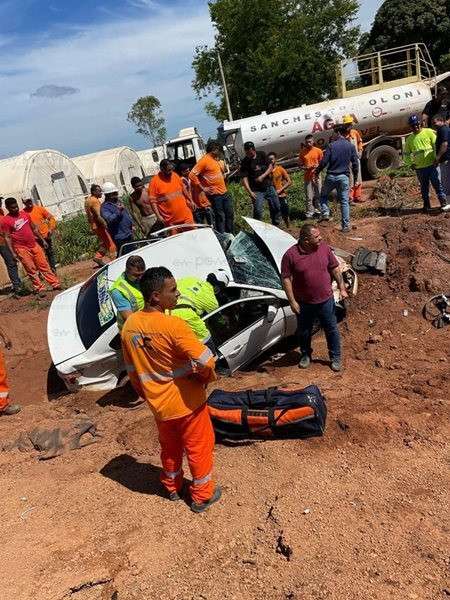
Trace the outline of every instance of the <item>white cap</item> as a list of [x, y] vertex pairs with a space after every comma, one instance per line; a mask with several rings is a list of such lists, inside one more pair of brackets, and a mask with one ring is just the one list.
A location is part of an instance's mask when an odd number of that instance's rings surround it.
[[224, 269], [218, 269], [207, 276], [207, 280], [212, 286], [221, 285], [225, 287], [229, 285], [230, 279], [228, 275]]
[[102, 186], [102, 192], [105, 194], [109, 194], [114, 193], [119, 191], [115, 184], [114, 184], [110, 182], [104, 182]]

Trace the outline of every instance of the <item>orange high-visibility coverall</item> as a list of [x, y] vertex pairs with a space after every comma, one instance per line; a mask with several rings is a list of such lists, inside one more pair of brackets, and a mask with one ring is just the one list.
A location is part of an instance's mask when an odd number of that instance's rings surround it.
[[361, 158], [363, 150], [363, 144], [362, 137], [359, 131], [355, 129], [351, 128], [346, 138], [354, 145], [359, 159], [359, 163], [358, 176], [356, 181], [353, 181], [353, 175], [350, 169], [350, 177], [351, 179], [350, 184], [349, 199], [355, 202], [362, 202], [362, 187], [361, 164]]
[[9, 388], [7, 380], [5, 360], [4, 359], [4, 355], [0, 349], [0, 411], [4, 410], [9, 404]]
[[185, 451], [193, 480], [190, 491], [193, 502], [201, 503], [210, 499], [214, 493], [215, 485], [212, 478], [214, 433], [206, 403], [206, 384], [215, 379], [214, 366], [215, 362], [212, 352], [199, 341], [190, 328], [182, 319], [159, 312], [138, 311], [127, 318], [121, 334], [124, 359], [133, 386], [142, 398], [146, 399], [155, 417], [159, 432], [162, 466], [161, 481], [169, 493], [180, 491], [183, 483], [182, 458]]

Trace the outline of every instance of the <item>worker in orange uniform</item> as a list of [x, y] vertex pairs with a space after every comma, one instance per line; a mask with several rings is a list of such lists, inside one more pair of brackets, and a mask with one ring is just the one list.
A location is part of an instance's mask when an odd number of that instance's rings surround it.
[[346, 133], [345, 137], [354, 145], [358, 158], [358, 175], [356, 180], [354, 180], [351, 169], [350, 172], [350, 189], [349, 200], [358, 203], [363, 202], [362, 195], [361, 159], [363, 150], [363, 143], [361, 135], [359, 131], [353, 127], [353, 117], [349, 114], [343, 116], [342, 124], [346, 126]]
[[91, 187], [91, 195], [85, 201], [85, 210], [88, 222], [92, 232], [98, 237], [99, 243], [98, 249], [93, 258], [94, 262], [100, 266], [104, 266], [106, 264], [104, 260], [106, 256], [113, 258], [116, 254], [116, 247], [107, 229], [107, 223], [100, 214], [102, 190], [100, 185], [94, 184]]
[[283, 219], [287, 228], [290, 226], [290, 217], [287, 193], [287, 189], [292, 185], [292, 181], [286, 169], [277, 163], [277, 156], [275, 152], [270, 152], [268, 156], [269, 161], [273, 164], [272, 180], [280, 202], [280, 208]]
[[[5, 361], [2, 351], [0, 349], [0, 416], [17, 414], [21, 409], [20, 405], [10, 403], [9, 394], [9, 388], [7, 380]], [[11, 349], [12, 343], [6, 333], [0, 328], [0, 337], [4, 345], [7, 350]]]
[[41, 293], [45, 292], [45, 286], [41, 280], [40, 276], [55, 290], [61, 289], [59, 281], [57, 277], [52, 271], [49, 265], [43, 249], [46, 249], [47, 244], [36, 226], [32, 221], [28, 213], [20, 210], [16, 198], [7, 198], [4, 204], [9, 213], [2, 218], [2, 225], [5, 235], [6, 241], [14, 257], [19, 259], [31, 281], [35, 293]]
[[205, 223], [208, 225], [213, 226], [214, 222], [214, 217], [211, 205], [205, 193], [201, 190], [199, 186], [189, 179], [190, 170], [189, 165], [185, 163], [181, 163], [180, 168], [180, 173], [183, 185], [185, 190], [185, 194], [190, 197], [195, 207], [193, 215], [196, 223], [201, 224]]
[[[168, 227], [185, 224], [194, 224], [193, 210], [195, 209], [191, 199], [187, 195], [180, 177], [174, 170], [173, 164], [167, 159], [163, 159], [160, 163], [160, 172], [152, 178], [148, 188], [148, 194], [150, 203], [158, 221]], [[170, 233], [176, 233], [178, 230], [174, 230]]]
[[179, 295], [176, 282], [171, 272], [164, 267], [155, 267], [147, 270], [139, 282], [145, 303], [144, 309], [129, 315], [121, 332], [124, 359], [131, 382], [137, 393], [148, 402], [156, 420], [161, 448], [162, 473], [161, 480], [171, 500], [178, 500], [182, 497], [183, 479], [182, 460], [185, 451], [193, 480], [190, 489], [192, 512], [203, 512], [221, 497], [221, 490], [212, 479], [214, 439], [214, 433], [206, 402], [206, 385], [215, 379], [214, 367], [215, 363], [212, 351], [201, 343], [187, 324], [179, 317], [164, 314], [175, 308]]
[[24, 210], [30, 217], [32, 222], [36, 225], [42, 237], [46, 242], [47, 246], [45, 250], [46, 257], [53, 272], [56, 273], [56, 262], [52, 238], [53, 233], [56, 228], [56, 219], [46, 208], [40, 205], [35, 205], [32, 198], [27, 198], [23, 200]]
[[[314, 138], [312, 134], [308, 134], [302, 147], [299, 154], [299, 165], [304, 174], [304, 189], [307, 202], [306, 217], [308, 219], [321, 217], [320, 202], [320, 198], [322, 183], [320, 175], [316, 176], [316, 170], [324, 155], [323, 150], [314, 144]], [[332, 122], [331, 118], [326, 121]]]
[[234, 215], [232, 199], [227, 190], [224, 178], [224, 174], [219, 161], [222, 150], [221, 146], [218, 141], [210, 140], [207, 145], [206, 149], [207, 153], [199, 160], [190, 172], [189, 176], [190, 180], [204, 192], [210, 201], [213, 210], [215, 222], [215, 226], [218, 232], [223, 233], [233, 233], [234, 225]]

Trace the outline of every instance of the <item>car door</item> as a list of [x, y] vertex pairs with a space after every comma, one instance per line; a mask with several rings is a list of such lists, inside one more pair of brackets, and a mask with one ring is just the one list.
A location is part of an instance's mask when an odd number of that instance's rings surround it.
[[262, 352], [284, 337], [285, 333], [285, 314], [280, 300], [274, 296], [267, 295], [241, 299], [228, 303], [205, 317], [205, 321], [220, 355], [225, 362], [228, 370], [232, 373], [247, 364]]

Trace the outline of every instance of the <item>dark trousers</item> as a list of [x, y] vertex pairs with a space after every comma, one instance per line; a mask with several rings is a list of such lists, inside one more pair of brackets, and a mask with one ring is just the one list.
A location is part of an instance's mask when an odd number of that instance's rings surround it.
[[445, 206], [447, 201], [445, 192], [440, 179], [438, 168], [432, 165], [428, 167], [420, 168], [416, 168], [416, 174], [420, 184], [423, 203], [423, 208], [428, 209], [431, 207], [430, 202], [429, 190], [430, 184], [432, 185], [440, 202], [441, 206]]
[[253, 211], [253, 218], [259, 220], [263, 220], [264, 201], [267, 200], [269, 207], [270, 215], [272, 224], [279, 225], [281, 220], [280, 202], [274, 186], [270, 184], [265, 191], [255, 191], [256, 199], [254, 202]]
[[47, 242], [47, 249], [45, 249], [45, 253], [51, 269], [55, 274], [56, 272], [56, 260], [52, 237], [50, 233], [45, 241]]
[[120, 252], [122, 247], [123, 246], [130, 243], [134, 241], [132, 234], [131, 236], [121, 239], [115, 239], [113, 240], [116, 246], [117, 252], [117, 257], [122, 256], [131, 252], [135, 250], [136, 246], [131, 244], [125, 248], [122, 252]]
[[289, 223], [290, 215], [288, 200], [287, 196], [279, 196], [279, 200], [281, 212], [281, 214], [285, 223], [287, 224]]
[[317, 304], [310, 304], [300, 303], [300, 313], [297, 318], [298, 326], [298, 334], [300, 349], [302, 355], [306, 354], [311, 356], [312, 352], [311, 342], [313, 327], [316, 320], [318, 320], [325, 333], [329, 354], [330, 360], [341, 358], [341, 347], [340, 338], [335, 311], [335, 307], [334, 296], [324, 302]]
[[208, 195], [208, 198], [211, 203], [214, 215], [216, 230], [221, 233], [233, 233], [234, 225], [234, 215], [232, 199], [228, 193], [217, 195]]
[[214, 226], [214, 214], [212, 208], [208, 207], [199, 208], [201, 207], [195, 209], [194, 214], [194, 219], [197, 224], [203, 224], [206, 222], [207, 225]]
[[11, 282], [14, 292], [19, 292], [22, 288], [22, 283], [19, 276], [18, 271], [17, 263], [12, 254], [9, 248], [6, 244], [0, 244], [0, 253], [5, 263], [8, 273], [9, 278]]

